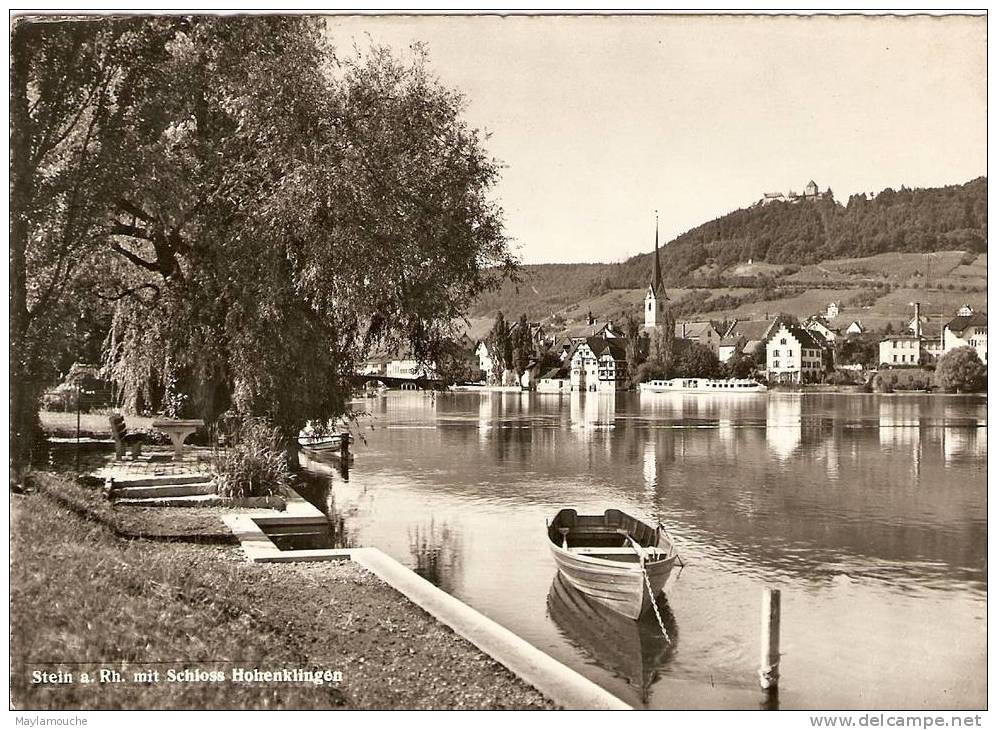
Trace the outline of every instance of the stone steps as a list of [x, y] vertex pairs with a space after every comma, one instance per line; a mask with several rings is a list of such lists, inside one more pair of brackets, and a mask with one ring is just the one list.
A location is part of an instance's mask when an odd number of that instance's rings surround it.
[[215, 495], [217, 486], [211, 481], [192, 482], [132, 486], [134, 485], [120, 486], [116, 481], [110, 493], [111, 498], [115, 500], [128, 499], [182, 497], [208, 495]]
[[151, 486], [188, 484], [205, 482], [210, 481], [211, 477], [207, 474], [190, 474], [158, 475], [154, 475], [143, 477], [128, 477], [114, 478], [114, 484], [115, 488], [125, 488]]
[[173, 507], [189, 507], [222, 505], [226, 503], [223, 499], [213, 494], [200, 494], [187, 496], [165, 497], [131, 498], [113, 498], [114, 506]]

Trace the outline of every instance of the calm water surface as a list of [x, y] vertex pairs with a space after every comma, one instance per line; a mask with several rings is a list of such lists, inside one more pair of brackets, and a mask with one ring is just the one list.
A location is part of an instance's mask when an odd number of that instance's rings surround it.
[[[393, 392], [362, 404], [370, 413], [347, 481], [318, 467], [308, 496], [326, 512], [349, 544], [377, 546], [446, 590], [634, 705], [658, 708], [759, 707], [757, 684], [760, 600], [763, 586], [781, 587], [783, 607], [781, 708], [981, 708], [986, 704], [986, 398], [962, 396], [787, 395], [644, 395], [430, 394]], [[687, 566], [667, 587], [666, 621], [675, 644], [664, 644], [655, 624], [613, 621], [555, 581], [556, 569], [547, 549], [544, 520], [566, 505], [597, 514], [612, 506], [668, 527]]]

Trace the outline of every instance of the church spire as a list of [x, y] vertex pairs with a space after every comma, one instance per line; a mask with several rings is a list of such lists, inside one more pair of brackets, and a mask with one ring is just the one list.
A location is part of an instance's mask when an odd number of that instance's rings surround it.
[[650, 286], [656, 297], [658, 297], [663, 300], [667, 299], [662, 282], [661, 277], [660, 266], [658, 254], [659, 241], [658, 222], [658, 212], [655, 211], [656, 216], [655, 225], [655, 245]]

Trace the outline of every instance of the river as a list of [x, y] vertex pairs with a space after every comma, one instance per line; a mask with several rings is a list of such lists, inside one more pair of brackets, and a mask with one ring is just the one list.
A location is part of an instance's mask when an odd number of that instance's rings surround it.
[[[367, 409], [348, 480], [319, 470], [306, 493], [335, 523], [345, 544], [376, 546], [483, 613], [635, 706], [657, 708], [753, 708], [765, 705], [757, 684], [760, 603], [763, 586], [782, 589], [782, 663], [778, 706], [785, 709], [858, 709], [983, 708], [986, 703], [987, 399], [973, 396], [830, 394], [712, 395], [429, 393], [392, 392], [357, 405]], [[546, 545], [545, 520], [565, 506], [599, 514], [610, 506], [667, 526], [686, 565], [669, 580], [664, 615], [673, 643], [664, 643], [653, 617], [637, 625], [595, 615], [555, 584], [556, 569]]]

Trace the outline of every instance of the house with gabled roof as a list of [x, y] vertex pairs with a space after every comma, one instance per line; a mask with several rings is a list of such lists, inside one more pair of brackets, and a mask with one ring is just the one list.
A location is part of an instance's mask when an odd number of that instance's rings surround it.
[[807, 319], [802, 326], [809, 331], [819, 333], [828, 343], [833, 343], [840, 335], [838, 330], [831, 327], [825, 318], [820, 315], [814, 315]]
[[541, 373], [537, 381], [537, 385], [536, 389], [538, 393], [565, 393], [570, 392], [571, 388], [570, 373], [568, 368], [563, 367], [561, 368], [553, 368]]
[[784, 383], [802, 383], [813, 382], [819, 379], [824, 369], [823, 347], [820, 340], [816, 339], [812, 333], [799, 326], [780, 322], [778, 327], [771, 335], [766, 346], [767, 377], [770, 381]]
[[617, 339], [593, 337], [575, 345], [568, 359], [570, 370], [570, 387], [571, 391], [592, 392], [613, 392], [625, 388], [627, 379], [627, 364], [625, 346]]
[[684, 321], [675, 323], [675, 338], [698, 343], [707, 347], [715, 354], [719, 355], [720, 342], [722, 337], [710, 321]]
[[943, 332], [943, 351], [946, 353], [958, 347], [969, 346], [975, 349], [981, 361], [986, 365], [988, 347], [987, 318], [986, 313], [975, 312], [967, 305], [960, 309], [960, 314], [945, 324]]

